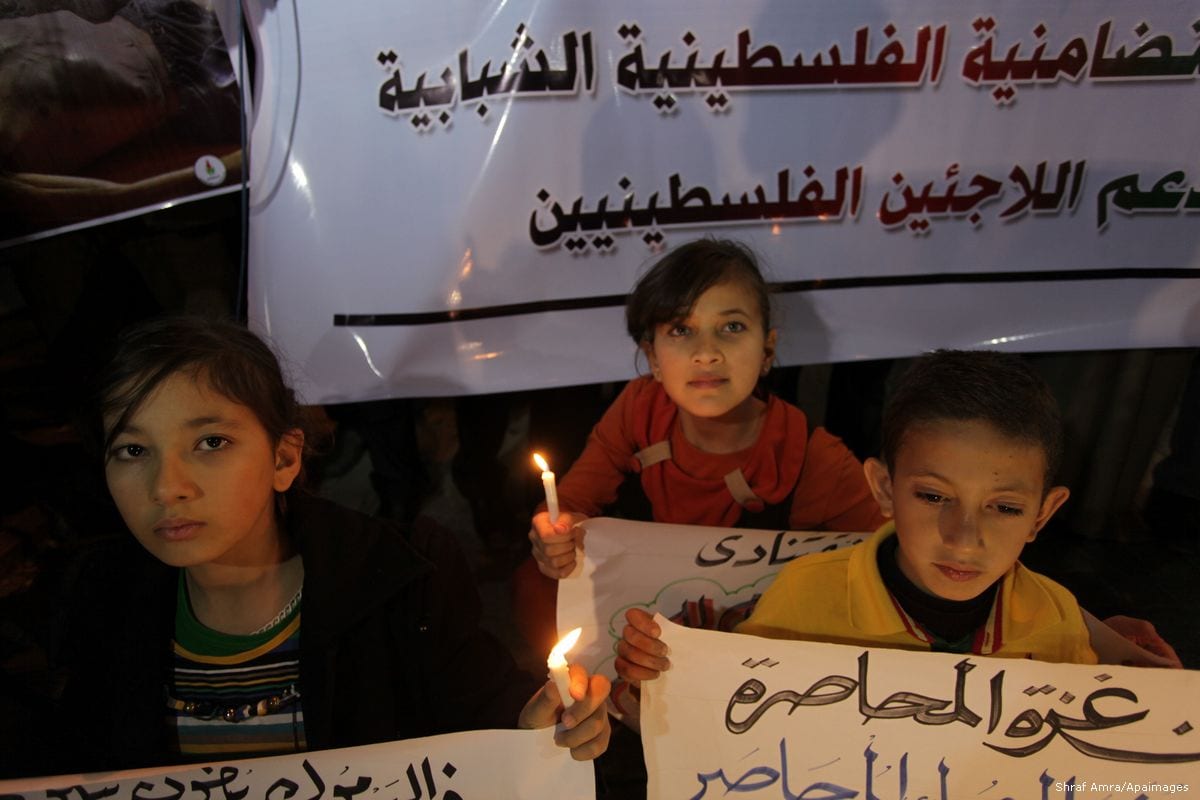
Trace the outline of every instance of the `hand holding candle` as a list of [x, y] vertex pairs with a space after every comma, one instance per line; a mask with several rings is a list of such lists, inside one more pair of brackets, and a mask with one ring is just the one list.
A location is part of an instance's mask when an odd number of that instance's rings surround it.
[[559, 512], [555, 479], [555, 475], [549, 468], [548, 464], [541, 454], [533, 453], [533, 459], [540, 470], [546, 499], [550, 522], [554, 524], [557, 520]]
[[569, 708], [574, 702], [569, 692], [570, 684], [568, 665], [565, 655], [577, 642], [582, 632], [582, 628], [575, 628], [564, 636], [552, 649], [547, 660], [547, 665], [549, 669], [549, 676], [555, 684], [565, 708]]
[[554, 727], [554, 741], [558, 746], [570, 749], [572, 758], [579, 760], [593, 759], [605, 751], [611, 732], [606, 703], [612, 687], [609, 681], [604, 675], [589, 675], [581, 664], [573, 665], [576, 681], [582, 683], [583, 693], [577, 702], [570, 694], [570, 673], [565, 655], [577, 642], [583, 630], [577, 627], [560, 640], [552, 650], [547, 661], [554, 690], [544, 685], [527, 702], [518, 719], [518, 727], [529, 729]]

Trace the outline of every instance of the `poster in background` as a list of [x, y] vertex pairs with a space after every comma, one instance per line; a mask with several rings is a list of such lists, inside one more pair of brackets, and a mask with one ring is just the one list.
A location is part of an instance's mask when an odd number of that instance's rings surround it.
[[1198, 245], [1197, 45], [1194, 10], [1168, 0], [1112, 0], [1047, 8], [1045, 4], [868, 0], [850, 3], [717, 2], [603, 3], [470, 1], [357, 4], [352, 15], [336, 5], [292, 0], [246, 5], [261, 58], [253, 132], [250, 300], [252, 322], [285, 349], [311, 402], [500, 391], [626, 378], [634, 372], [633, 345], [623, 332], [621, 301], [642, 270], [666, 248], [703, 235], [737, 237], [756, 249], [779, 285], [780, 361], [786, 365], [906, 355], [935, 346], [1047, 350], [1192, 345], [1200, 340]]
[[162, 208], [186, 200], [241, 189], [241, 107], [236, 75], [209, 0], [115, 0], [108, 2], [34, 0], [0, 7], [0, 247], [86, 225]]
[[672, 668], [642, 689], [642, 729], [649, 779], [648, 798], [738, 797], [882, 800], [886, 798], [1056, 798], [1138, 800], [1191, 796], [1200, 790], [1200, 672], [1043, 663], [1028, 660], [877, 649], [770, 639], [682, 628], [660, 617], [664, 640], [672, 650]]
[[168, 798], [175, 800], [277, 800], [289, 798], [404, 798], [414, 800], [476, 800], [483, 798], [514, 800], [594, 799], [593, 764], [573, 761], [568, 750], [554, 746], [551, 731], [488, 730], [467, 732], [349, 748], [327, 750], [283, 756], [111, 773], [0, 781], [0, 795], [9, 800], [52, 800], [65, 797]]

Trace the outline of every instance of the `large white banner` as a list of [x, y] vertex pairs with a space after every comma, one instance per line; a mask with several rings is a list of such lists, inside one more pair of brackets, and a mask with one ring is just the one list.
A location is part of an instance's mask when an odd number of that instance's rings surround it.
[[495, 730], [466, 732], [351, 748], [317, 751], [294, 755], [102, 774], [98, 773], [0, 782], [0, 796], [6, 800], [203, 800], [288, 800], [299, 797], [315, 800], [449, 800], [594, 798], [593, 764], [574, 761], [567, 749], [555, 747], [550, 729], [537, 731]]
[[1200, 672], [1052, 664], [1023, 660], [886, 650], [779, 640], [687, 629], [658, 618], [672, 654], [672, 669], [642, 687], [642, 732], [649, 776], [648, 798], [749, 797], [834, 800], [1013, 798], [1020, 800], [1062, 798], [1127, 800], [1191, 796], [1200, 790]]
[[773, 531], [641, 522], [599, 517], [584, 521], [584, 550], [580, 565], [572, 576], [558, 582], [557, 625], [560, 636], [579, 626], [583, 631], [569, 658], [615, 680], [614, 657], [625, 623], [624, 612], [632, 606], [660, 614], [693, 628], [730, 630], [749, 614], [758, 598], [786, 563], [804, 554], [830, 550], [859, 543], [866, 533]]
[[1069, 4], [878, 0], [806, 2], [674, 0], [580, 4], [563, 0], [423, 0], [342, 4], [251, 0], [246, 5], [257, 40], [259, 87], [251, 142], [250, 311], [255, 326], [271, 335], [296, 366], [310, 402], [495, 391], [626, 378], [633, 374], [633, 346], [623, 331], [621, 302], [643, 268], [665, 248], [707, 234], [740, 238], [759, 251], [780, 288], [781, 362], [806, 363], [906, 355], [938, 345], [1046, 350], [1200, 344], [1199, 164], [1196, 9], [1172, 0], [1106, 0]]

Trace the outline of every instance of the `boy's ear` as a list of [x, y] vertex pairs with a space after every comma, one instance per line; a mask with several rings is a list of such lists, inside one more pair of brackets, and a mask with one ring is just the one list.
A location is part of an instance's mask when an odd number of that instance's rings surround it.
[[275, 460], [274, 489], [278, 492], [284, 492], [288, 490], [299, 474], [302, 464], [302, 457], [305, 438], [302, 429], [292, 429], [282, 435], [275, 449]]
[[765, 375], [769, 372], [774, 361], [777, 341], [777, 329], [773, 328], [767, 332], [764, 343], [764, 356], [761, 374]]
[[878, 458], [868, 458], [863, 465], [865, 476], [872, 493], [885, 517], [892, 518], [894, 514], [893, 487], [888, 467]]
[[1043, 499], [1036, 517], [1034, 528], [1026, 541], [1032, 542], [1040, 531], [1058, 509], [1065, 503], [1069, 496], [1069, 489], [1064, 486], [1054, 486], [1049, 489]]

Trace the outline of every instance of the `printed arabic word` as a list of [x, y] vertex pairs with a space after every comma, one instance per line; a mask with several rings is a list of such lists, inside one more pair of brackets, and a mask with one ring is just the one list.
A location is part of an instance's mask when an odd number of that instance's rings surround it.
[[[529, 239], [539, 248], [552, 247], [567, 235], [566, 247], [573, 251], [588, 247], [587, 236], [570, 237], [571, 233], [607, 231], [612, 234], [646, 231], [646, 245], [663, 241], [654, 228], [767, 221], [776, 222], [795, 220], [828, 222], [857, 216], [863, 188], [863, 171], [861, 166], [838, 168], [834, 174], [835, 193], [827, 199], [825, 187], [811, 165], [802, 170], [806, 181], [797, 194], [793, 187], [790, 167], [781, 170], [776, 174], [775, 198], [770, 200], [762, 183], [734, 199], [726, 192], [718, 203], [713, 201], [713, 193], [701, 185], [685, 189], [680, 173], [669, 175], [669, 196], [666, 203], [660, 206], [660, 192], [653, 192], [642, 206], [637, 206], [631, 180], [624, 176], [617, 184], [626, 194], [619, 208], [609, 209], [609, 196], [600, 197], [592, 211], [584, 211], [582, 197], [575, 198], [568, 212], [544, 187], [536, 194], [543, 207], [530, 214]], [[596, 237], [592, 237], [593, 246], [601, 247]], [[553, 225], [546, 225], [547, 217], [553, 218]]]
[[[690, 50], [683, 66], [672, 66], [672, 53], [668, 48], [658, 59], [657, 66], [649, 66], [640, 42], [617, 63], [616, 84], [630, 94], [656, 93], [655, 106], [662, 114], [672, 113], [676, 107], [675, 92], [704, 92], [706, 104], [714, 112], [728, 110], [727, 92], [735, 90], [828, 88], [832, 87], [855, 88], [922, 85], [927, 78], [935, 86], [940, 80], [947, 39], [946, 25], [935, 28], [928, 25], [917, 28], [913, 60], [905, 61], [905, 45], [896, 37], [898, 30], [889, 23], [883, 30], [888, 42], [872, 58], [869, 27], [855, 30], [853, 59], [843, 64], [840, 46], [834, 43], [825, 53], [817, 53], [806, 66], [800, 52], [787, 64], [779, 47], [769, 43], [753, 48], [751, 30], [743, 29], [738, 32], [736, 59], [726, 64], [726, 49], [717, 51], [706, 66], [700, 65], [695, 35], [688, 31], [681, 39]], [[642, 30], [635, 24], [617, 30], [623, 39], [638, 39]]]
[[1140, 174], [1134, 173], [1116, 178], [1105, 185], [1097, 195], [1097, 229], [1103, 229], [1109, 224], [1108, 209], [1110, 205], [1127, 215], [1147, 213], [1176, 213], [1180, 211], [1193, 212], [1200, 211], [1200, 192], [1195, 188], [1181, 188], [1186, 182], [1186, 176], [1183, 170], [1175, 170], [1160, 178], [1149, 191], [1140, 191], [1139, 186]]
[[[379, 52], [375, 59], [386, 69], [391, 69], [390, 76], [379, 86], [378, 107], [388, 114], [411, 110], [410, 123], [419, 131], [428, 129], [435, 118], [447, 127], [453, 117], [448, 109], [459, 103], [477, 102], [476, 112], [480, 118], [487, 118], [488, 110], [483, 98], [574, 95], [582, 91], [593, 92], [595, 84], [595, 54], [590, 31], [580, 35], [570, 30], [561, 36], [561, 46], [564, 62], [562, 68], [553, 69], [545, 50], [539, 49], [531, 56], [537, 67], [531, 65], [526, 52], [535, 44], [523, 23], [517, 29], [510, 55], [502, 60], [496, 73], [491, 75], [491, 59], [484, 63], [477, 77], [472, 79], [469, 48], [459, 50], [457, 72], [448, 65], [439, 75], [441, 84], [427, 86], [427, 72], [421, 72], [410, 89], [405, 89], [400, 67], [391, 68], [399, 58], [395, 51]], [[419, 112], [423, 109], [442, 109], [435, 114]], [[582, 77], [578, 74], [582, 60]]]
[[[1021, 43], [1011, 44], [1003, 58], [996, 58], [996, 21], [989, 16], [974, 20], [972, 28], [984, 41], [968, 51], [962, 66], [962, 76], [967, 83], [976, 86], [994, 85], [991, 95], [998, 106], [1014, 102], [1018, 85], [1058, 83], [1063, 77], [1076, 83], [1084, 74], [1094, 82], [1194, 78], [1200, 68], [1200, 47], [1185, 55], [1173, 55], [1174, 41], [1168, 34], [1146, 38], [1151, 29], [1144, 21], [1132, 30], [1143, 41], [1128, 54], [1122, 44], [1113, 55], [1107, 55], [1113, 21], [1107, 20], [1100, 24], [1090, 55], [1086, 40], [1080, 35], [1069, 40], [1055, 56], [1047, 57], [1049, 29], [1041, 22], [1032, 31], [1037, 43], [1028, 59], [1020, 57]], [[1200, 20], [1191, 27], [1200, 34]]]

